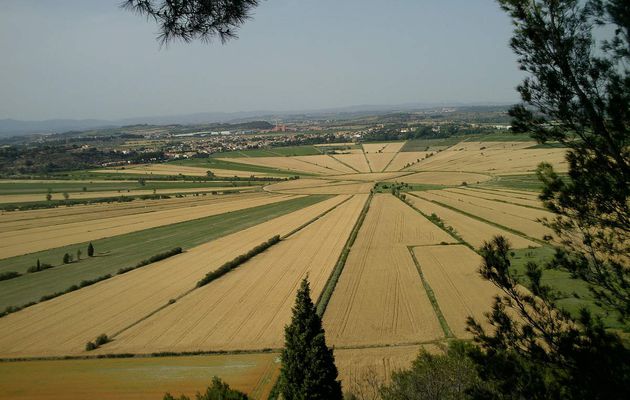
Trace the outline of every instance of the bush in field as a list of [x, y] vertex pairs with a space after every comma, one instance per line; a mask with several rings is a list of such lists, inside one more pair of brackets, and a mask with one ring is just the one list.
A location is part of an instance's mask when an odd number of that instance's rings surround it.
[[41, 271], [52, 268], [55, 266], [45, 263], [40, 263], [40, 259], [37, 259], [36, 265], [28, 268], [26, 273], [33, 273]]
[[72, 257], [69, 253], [65, 253], [63, 257], [63, 264], [70, 264], [68, 263], [72, 262]]
[[93, 257], [94, 255], [94, 247], [92, 243], [90, 242], [88, 246], [87, 253], [89, 257]]
[[239, 255], [234, 259], [227, 262], [217, 269], [209, 273], [197, 283], [197, 287], [203, 286], [224, 275], [233, 269], [234, 269], [255, 256], [261, 253], [281, 240], [279, 235], [276, 235], [265, 242], [257, 246], [244, 255]]
[[88, 351], [94, 350], [107, 343], [111, 341], [111, 339], [105, 334], [101, 334], [96, 338], [94, 342], [90, 342], [86, 343], [85, 350]]
[[0, 274], [0, 281], [1, 281], [12, 279], [21, 276], [21, 274], [15, 271], [9, 271], [1, 273]]
[[[197, 393], [196, 400], [247, 400], [248, 396], [244, 393], [230, 388], [228, 384], [224, 382], [219, 378], [215, 376], [212, 380], [212, 385], [206, 389], [205, 394]], [[190, 400], [190, 397], [183, 395], [177, 398], [168, 393], [163, 398], [163, 400]]]

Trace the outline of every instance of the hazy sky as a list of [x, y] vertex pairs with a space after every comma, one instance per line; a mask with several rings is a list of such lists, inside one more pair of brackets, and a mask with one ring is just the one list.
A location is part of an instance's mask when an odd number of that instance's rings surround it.
[[514, 102], [518, 98], [514, 89], [522, 77], [508, 43], [512, 29], [509, 20], [492, 0], [266, 0], [256, 9], [254, 17], [239, 32], [239, 38], [226, 44], [174, 43], [161, 49], [156, 39], [157, 26], [143, 18], [120, 9], [118, 0], [0, 0], [0, 118], [35, 119], [64, 118], [118, 118], [220, 111], [278, 110], [282, 111], [368, 104], [393, 104], [439, 102]]

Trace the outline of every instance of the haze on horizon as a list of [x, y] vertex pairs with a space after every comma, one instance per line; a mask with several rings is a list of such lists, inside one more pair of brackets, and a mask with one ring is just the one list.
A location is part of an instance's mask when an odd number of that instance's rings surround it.
[[62, 118], [82, 119], [87, 118], [112, 119], [205, 112], [274, 111], [308, 110], [369, 104], [390, 105], [413, 103], [510, 103], [518, 100], [515, 88], [522, 76], [508, 43], [512, 28], [508, 18], [493, 0], [396, 0], [392, 1], [358, 0], [337, 1], [329, 0], [306, 1], [276, 0], [262, 1], [252, 17], [238, 32], [239, 38], [226, 43], [173, 43], [162, 49], [156, 40], [157, 26], [152, 22], [119, 8], [119, 0], [7, 0], [3, 5], [0, 24], [0, 118], [35, 120]]

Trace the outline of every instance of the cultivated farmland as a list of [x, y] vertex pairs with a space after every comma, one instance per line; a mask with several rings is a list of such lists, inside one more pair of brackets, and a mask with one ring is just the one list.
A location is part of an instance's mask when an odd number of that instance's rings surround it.
[[321, 293], [344, 244], [344, 239], [350, 232], [368, 196], [356, 196], [350, 200], [228, 275], [194, 291], [163, 311], [158, 313], [119, 335], [113, 343], [104, 347], [102, 352], [134, 352], [145, 353], [163, 351], [192, 351], [203, 348], [210, 348], [222, 350], [235, 350], [269, 348], [281, 348], [283, 341], [283, 328], [289, 321], [296, 291], [302, 279], [308, 274], [314, 299]]
[[86, 342], [105, 332], [111, 336], [126, 328], [195, 287], [195, 283], [208, 272], [239, 255], [277, 234], [284, 235], [299, 227], [305, 222], [319, 215], [345, 200], [348, 196], [339, 196], [239, 232], [196, 247], [180, 255], [112, 278], [94, 285], [28, 308], [0, 319], [0, 357], [61, 355], [82, 353]]
[[[64, 393], [64, 398], [140, 398], [139, 390], [153, 398], [166, 392], [191, 394], [209, 383], [198, 378], [215, 374], [256, 398], [265, 398], [278, 375], [278, 354], [300, 280], [308, 275], [313, 298], [322, 314], [328, 345], [333, 345], [344, 390], [359, 386], [370, 376], [384, 381], [395, 369], [408, 367], [421, 347], [435, 352], [450, 338], [469, 338], [464, 323], [470, 314], [482, 322], [496, 289], [477, 275], [481, 257], [474, 251], [495, 235], [503, 235], [513, 244], [519, 262], [549, 251], [540, 239], [551, 233], [538, 219], [551, 217], [537, 197], [538, 184], [533, 172], [541, 160], [565, 171], [564, 148], [535, 146], [533, 142], [459, 141], [449, 138], [380, 143], [313, 145], [251, 149], [157, 164], [132, 165], [98, 170], [103, 177], [128, 180], [88, 180], [96, 174], [80, 171], [83, 181], [60, 180], [21, 182], [3, 181], [0, 199], [43, 209], [16, 211], [5, 202], [0, 213], [0, 273], [10, 273], [0, 284], [0, 311], [9, 307], [0, 320], [0, 359], [79, 356], [87, 360], [48, 360], [0, 363], [0, 399], [19, 394], [38, 400], [43, 392]], [[182, 193], [176, 197], [82, 205], [44, 200], [49, 187], [57, 200], [65, 189], [72, 200], [168, 193]], [[244, 261], [231, 262], [278, 234], [283, 239]], [[179, 246], [184, 252], [146, 265], [142, 261]], [[113, 340], [87, 352], [85, 345], [103, 333]], [[242, 177], [194, 182], [210, 170], [219, 177]], [[61, 263], [65, 253], [82, 257], [78, 262]], [[290, 180], [247, 180], [251, 177], [282, 176]], [[110, 354], [135, 356], [128, 359], [95, 359]], [[97, 250], [92, 258], [85, 255], [89, 241]], [[38, 259], [52, 268], [33, 271]], [[168, 352], [172, 357], [146, 357], [156, 352]], [[210, 272], [213, 277], [198, 288], [197, 283]], [[162, 371], [178, 380], [156, 378]], [[107, 378], [116, 388], [105, 392]], [[189, 357], [196, 352], [218, 354]], [[72, 372], [61, 378], [61, 369]]]
[[336, 346], [410, 343], [435, 340], [444, 336], [430, 301], [423, 288], [420, 277], [407, 246], [451, 242], [455, 240], [404, 203], [390, 195], [375, 195], [367, 215], [324, 315], [324, 323], [329, 341]]
[[452, 245], [450, 246], [425, 246], [415, 247], [413, 250], [424, 276], [435, 295], [439, 307], [446, 320], [451, 332], [458, 338], [464, 338], [469, 336], [465, 329], [467, 316], [472, 316], [481, 322], [485, 320], [482, 313], [489, 311], [494, 296], [499, 294], [499, 290], [479, 276], [478, 271], [481, 259], [475, 252], [462, 245]]

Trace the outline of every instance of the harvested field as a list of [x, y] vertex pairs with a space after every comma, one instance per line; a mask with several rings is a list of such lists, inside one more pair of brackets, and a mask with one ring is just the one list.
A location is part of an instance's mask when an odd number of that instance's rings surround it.
[[290, 180], [271, 184], [264, 187], [264, 190], [270, 192], [281, 192], [287, 190], [299, 189], [308, 188], [313, 188], [337, 184], [344, 183], [355, 183], [353, 182], [344, 182], [335, 180], [331, 180], [311, 178], [302, 178], [300, 179]]
[[372, 172], [382, 172], [385, 168], [392, 160], [396, 153], [365, 153]]
[[436, 201], [477, 217], [522, 233], [532, 238], [541, 239], [543, 236], [552, 234], [551, 230], [545, 227], [535, 219], [539, 218], [548, 217], [552, 215], [545, 211], [509, 204], [482, 199], [440, 191], [427, 191], [423, 192], [415, 192], [417, 196], [426, 200]]
[[438, 339], [444, 336], [436, 315], [424, 289], [418, 272], [407, 248], [410, 245], [435, 244], [443, 242], [455, 242], [451, 237], [404, 203], [392, 196], [376, 194], [374, 198], [325, 312], [324, 321], [328, 343], [337, 346], [379, 345], [413, 343]]
[[390, 143], [363, 143], [362, 146], [365, 153], [396, 153], [400, 151], [403, 146], [404, 146], [405, 142], [392, 142]]
[[112, 278], [85, 288], [0, 318], [0, 357], [56, 356], [83, 353], [86, 342], [103, 333], [111, 335], [138, 321], [194, 287], [197, 281], [207, 273], [274, 236], [287, 234], [306, 222], [345, 200], [348, 196], [338, 196], [314, 205], [193, 248], [182, 254]]
[[497, 188], [487, 189], [488, 190], [504, 193], [512, 195], [517, 195], [521, 197], [526, 198], [538, 199], [539, 193], [540, 192], [526, 191], [522, 190], [506, 189], [498, 187]]
[[507, 238], [514, 248], [539, 247], [539, 244], [507, 231], [481, 221], [475, 219], [432, 202], [408, 195], [407, 200], [423, 213], [427, 215], [436, 214], [447, 226], [451, 226], [463, 240], [476, 248], [481, 247], [484, 242], [489, 240], [494, 236], [501, 235]]
[[340, 154], [332, 155], [335, 159], [340, 160], [339, 161], [348, 165], [357, 171], [361, 173], [370, 173], [370, 168], [368, 164], [365, 156], [362, 151], [355, 154]]
[[261, 166], [274, 168], [282, 170], [291, 171], [297, 173], [303, 173], [323, 175], [335, 175], [341, 172], [299, 160], [294, 157], [251, 157], [249, 158], [235, 158], [223, 159], [219, 158], [219, 160], [251, 165]]
[[107, 274], [116, 274], [120, 268], [129, 268], [144, 260], [178, 246], [186, 251], [200, 245], [274, 219], [325, 200], [326, 196], [305, 196], [289, 200], [179, 223], [97, 240], [93, 242], [96, 251], [94, 257], [83, 257], [81, 261], [62, 265], [62, 258], [65, 253], [75, 254], [77, 249], [87, 250], [88, 242], [61, 247], [21, 256], [0, 260], [0, 272], [9, 271], [25, 272], [39, 259], [44, 263], [51, 263], [57, 267], [36, 273], [28, 273], [14, 279], [0, 281], [0, 311], [9, 306], [19, 306], [38, 300], [43, 296], [64, 291], [84, 280], [92, 280]]
[[[151, 212], [149, 213], [107, 217], [85, 223], [84, 221], [70, 222], [56, 220], [50, 225], [32, 227], [27, 229], [7, 231], [0, 233], [0, 258], [6, 258], [71, 244], [83, 242], [171, 224], [253, 207], [290, 199], [290, 196], [262, 194], [254, 197], [250, 196], [243, 199], [232, 199], [222, 200], [206, 205], [200, 205], [195, 207]], [[63, 231], [63, 235], [58, 234]]]
[[455, 188], [453, 189], [447, 189], [447, 191], [455, 193], [464, 194], [475, 197], [479, 197], [484, 199], [493, 200], [521, 205], [543, 209], [544, 207], [542, 202], [537, 199], [529, 199], [525, 198], [521, 195], [488, 191], [481, 189], [471, 188], [463, 189]]
[[429, 246], [415, 247], [413, 251], [419, 263], [424, 276], [435, 295], [439, 306], [448, 324], [450, 329], [457, 338], [467, 338], [471, 335], [465, 330], [467, 317], [472, 316], [482, 324], [485, 320], [484, 313], [490, 311], [494, 296], [499, 295], [500, 291], [491, 283], [481, 278], [478, 273], [482, 259], [478, 254], [463, 245], [449, 245], [447, 246]]
[[561, 148], [539, 149], [530, 149], [524, 148], [531, 146], [532, 142], [462, 142], [432, 156], [412, 166], [409, 170], [424, 171], [455, 171], [478, 172], [497, 174], [511, 174], [532, 172], [536, 170], [539, 163], [545, 161], [551, 163], [558, 172], [566, 172], [568, 166], [564, 157], [567, 150]]
[[399, 171], [410, 165], [414, 164], [424, 159], [429, 152], [398, 152], [395, 156], [391, 162], [384, 171]]
[[426, 184], [449, 185], [460, 185], [464, 182], [469, 183], [478, 183], [492, 179], [491, 176], [482, 174], [461, 172], [420, 172], [393, 179], [389, 179], [388, 181], [394, 181], [403, 182], [411, 184]]
[[[244, 392], [254, 399], [265, 399], [272, 387], [279, 372], [279, 365], [276, 361], [278, 354], [268, 353], [266, 354], [245, 354], [147, 358], [105, 359], [10, 362], [0, 363], [0, 399], [59, 400], [73, 399], [126, 400], [153, 400], [162, 398], [167, 391], [178, 398], [181, 393], [192, 397], [198, 391], [203, 392], [210, 384], [212, 376], [219, 376], [233, 388]], [[33, 384], [35, 376], [38, 384]]]
[[131, 202], [111, 203], [83, 204], [53, 208], [9, 212], [5, 211], [0, 212], [0, 232], [15, 231], [28, 228], [83, 221], [88, 221], [116, 216], [140, 214], [156, 211], [168, 210], [216, 203], [224, 201], [260, 197], [261, 193], [246, 193], [248, 194], [214, 195], [177, 197], [155, 200], [156, 199], [144, 200], [138, 199]]
[[[334, 351], [335, 361], [344, 392], [350, 391], [356, 394], [360, 393], [371, 394], [376, 393], [370, 381], [381, 384], [390, 382], [392, 372], [409, 368], [418, 355], [421, 345], [412, 345], [410, 346], [400, 346], [354, 349], [342, 349], [336, 348]], [[437, 347], [433, 345], [422, 346], [429, 351], [438, 351]], [[365, 399], [373, 398], [369, 396]]]
[[[101, 198], [115, 198], [123, 196], [137, 196], [159, 194], [194, 193], [204, 193], [232, 191], [250, 191], [259, 190], [260, 186], [239, 186], [235, 187], [229, 186], [219, 187], [201, 186], [197, 188], [182, 188], [166, 189], [146, 190], [110, 191], [88, 192], [74, 192], [70, 194], [69, 200]], [[0, 203], [42, 202], [47, 200], [44, 194], [23, 194], [21, 195], [0, 195]], [[64, 200], [62, 193], [51, 193], [52, 200]]]
[[370, 182], [374, 182], [384, 180], [394, 180], [399, 177], [410, 174], [407, 172], [382, 172], [380, 173], [366, 173], [347, 175], [339, 175], [335, 176], [335, 179], [342, 180], [363, 181]]
[[288, 190], [284, 191], [285, 193], [298, 194], [334, 194], [332, 195], [341, 194], [365, 194], [370, 193], [375, 184], [371, 183], [357, 183], [354, 182], [350, 183], [346, 183], [334, 185], [328, 185], [317, 187], [307, 188]]
[[206, 176], [209, 169], [214, 175], [222, 177], [243, 177], [258, 176], [262, 177], [267, 176], [275, 176], [272, 174], [249, 171], [222, 169], [221, 168], [185, 166], [172, 164], [145, 164], [147, 165], [129, 166], [122, 168], [113, 168], [93, 170], [92, 172], [99, 173], [139, 174], [172, 175], [201, 176]]
[[292, 157], [298, 160], [306, 162], [329, 169], [330, 173], [334, 174], [355, 173], [356, 171], [332, 157], [327, 155], [315, 155], [311, 156], [302, 156]]
[[291, 311], [300, 282], [307, 274], [311, 285], [311, 295], [315, 300], [322, 291], [359, 214], [368, 196], [364, 195], [354, 197], [317, 221], [221, 278], [191, 293], [167, 308], [119, 335], [113, 343], [105, 345], [100, 351], [107, 353], [143, 353], [163, 351], [226, 350], [239, 350], [277, 348], [283, 347], [283, 328], [290, 321]]

